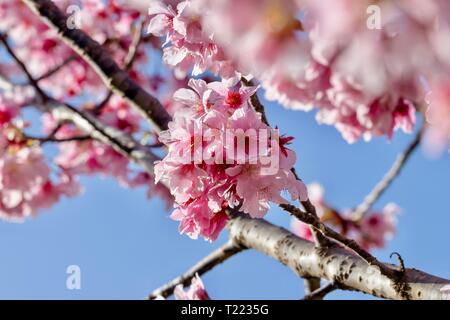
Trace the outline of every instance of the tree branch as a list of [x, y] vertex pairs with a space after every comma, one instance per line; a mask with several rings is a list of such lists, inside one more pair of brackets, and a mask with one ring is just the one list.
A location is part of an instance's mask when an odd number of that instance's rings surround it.
[[378, 267], [381, 273], [382, 274], [392, 279], [398, 278], [398, 276], [394, 269], [391, 268], [380, 262], [374, 257], [369, 253], [363, 249], [353, 240], [345, 237], [322, 223], [318, 217], [303, 211], [290, 204], [281, 204], [280, 207], [301, 221], [310, 225], [327, 237], [336, 241], [341, 244], [350, 249], [369, 264]]
[[423, 134], [424, 128], [423, 124], [419, 131], [411, 142], [403, 152], [399, 154], [397, 158], [391, 167], [385, 175], [365, 198], [361, 204], [357, 207], [351, 215], [354, 220], [357, 221], [363, 218], [373, 205], [381, 196], [398, 176], [406, 163], [420, 143]]
[[320, 278], [312, 277], [307, 277], [309, 278], [304, 278], [304, 289], [305, 295], [309, 295], [313, 293], [315, 291], [320, 288], [321, 283], [321, 279]]
[[83, 141], [90, 140], [92, 139], [90, 135], [74, 136], [75, 137], [61, 138], [59, 139], [54, 137], [50, 135], [46, 137], [36, 137], [28, 135], [25, 135], [26, 139], [33, 140], [38, 142], [41, 144], [50, 143], [48, 142], [56, 143], [60, 143], [78, 141]]
[[198, 262], [198, 263], [182, 275], [176, 278], [159, 288], [154, 291], [149, 295], [148, 299], [154, 299], [160, 296], [165, 298], [171, 295], [177, 285], [181, 284], [184, 286], [188, 285], [193, 277], [197, 274], [201, 275], [212, 269], [229, 258], [242, 251], [246, 248], [242, 246], [231, 240], [229, 241]]
[[[407, 299], [406, 295], [396, 290], [391, 279], [381, 274], [378, 268], [368, 265], [364, 259], [350, 253], [340, 246], [334, 246], [327, 248], [317, 249], [312, 242], [301, 239], [284, 229], [273, 225], [264, 220], [247, 218], [242, 216], [231, 219], [229, 225], [230, 237], [245, 247], [257, 250], [279, 261], [290, 268], [301, 277], [315, 277], [327, 279], [329, 282], [338, 283], [346, 288], [359, 291], [383, 298], [392, 299]], [[447, 295], [440, 291], [450, 280], [439, 278], [415, 269], [406, 269], [403, 278], [408, 288], [408, 299], [445, 299]], [[384, 268], [390, 268], [386, 264]]]
[[22, 0], [53, 29], [58, 32], [60, 38], [84, 59], [97, 73], [108, 87], [110, 89], [131, 103], [136, 108], [140, 111], [142, 115], [158, 129], [163, 130], [167, 129], [168, 122], [172, 119], [165, 109], [157, 99], [144, 90], [128, 76], [127, 72], [121, 69], [106, 50], [100, 44], [89, 37], [86, 33], [81, 30], [75, 29], [69, 29], [66, 24], [67, 18], [52, 1], [48, 0]]

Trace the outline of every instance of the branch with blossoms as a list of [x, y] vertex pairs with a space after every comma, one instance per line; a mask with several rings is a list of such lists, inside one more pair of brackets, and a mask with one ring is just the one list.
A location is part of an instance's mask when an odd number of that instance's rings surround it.
[[[200, 0], [152, 2], [148, 13], [112, 0], [107, 4], [83, 3], [84, 28], [70, 28], [63, 12], [66, 5], [46, 0], [7, 1], [2, 6], [0, 30], [6, 34], [2, 41], [15, 64], [0, 68], [0, 75], [22, 73], [28, 82], [25, 86], [3, 76], [0, 82], [1, 168], [4, 181], [0, 216], [10, 220], [21, 219], [55, 203], [63, 196], [75, 196], [81, 191], [76, 177], [86, 174], [114, 175], [124, 187], [147, 187], [149, 196], [159, 195], [175, 208], [170, 218], [180, 222], [180, 232], [194, 239], [201, 237], [213, 242], [224, 228], [229, 228], [229, 242], [206, 257], [184, 274], [153, 292], [149, 298], [165, 298], [174, 293], [177, 299], [210, 299], [199, 276], [244, 249], [255, 249], [283, 263], [308, 282], [311, 291], [305, 298], [318, 300], [334, 289], [355, 290], [383, 298], [400, 299], [445, 299], [450, 281], [415, 270], [382, 263], [368, 252], [374, 247], [381, 247], [394, 230], [395, 206], [387, 206], [382, 213], [370, 212], [371, 207], [396, 177], [419, 142], [423, 130], [399, 158], [383, 180], [352, 214], [335, 209], [327, 204], [317, 186], [306, 187], [294, 169], [297, 154], [288, 147], [293, 138], [281, 134], [271, 126], [256, 92], [264, 88], [266, 99], [276, 101], [288, 108], [306, 111], [316, 107], [318, 122], [335, 126], [349, 143], [382, 135], [390, 137], [399, 129], [411, 134], [416, 120], [416, 106], [425, 99], [417, 75], [429, 75], [414, 61], [402, 61], [406, 66], [401, 74], [395, 74], [388, 63], [367, 73], [367, 61], [384, 60], [394, 46], [389, 42], [374, 41], [386, 51], [386, 56], [372, 57], [370, 53], [355, 51], [356, 40], [369, 45], [374, 36], [359, 25], [365, 2], [361, 1], [354, 10], [346, 10], [345, 1], [312, 1]], [[161, 89], [161, 77], [145, 74], [140, 67], [147, 61], [144, 46], [154, 46], [142, 32], [147, 14], [151, 15], [147, 27], [153, 38], [166, 36], [162, 61], [174, 70], [166, 84], [169, 88], [167, 96]], [[437, 90], [429, 113], [432, 124], [426, 133], [446, 142], [448, 136], [445, 106], [446, 77], [428, 77]], [[292, 231], [305, 240], [264, 220], [272, 202], [294, 216]], [[27, 106], [36, 107], [42, 114], [45, 138], [30, 134], [20, 111]], [[41, 147], [49, 141], [59, 144], [60, 153], [55, 160], [61, 181], [53, 181]], [[34, 44], [29, 51], [26, 42], [13, 32], [19, 20], [25, 26], [37, 26], [27, 40]], [[339, 29], [327, 24], [329, 7], [333, 7], [331, 15], [351, 15]], [[300, 2], [308, 7], [312, 19], [307, 23], [299, 20]], [[91, 101], [75, 107], [69, 99], [86, 93]], [[415, 35], [426, 37], [424, 26], [408, 20]], [[437, 64], [442, 60], [437, 49], [422, 60]], [[152, 147], [165, 145], [166, 155], [161, 159], [153, 153]], [[401, 19], [411, 19], [410, 13], [401, 7]], [[246, 20], [234, 13], [237, 6], [246, 14]], [[143, 130], [147, 130], [155, 140], [149, 144]], [[346, 36], [350, 30], [359, 30], [355, 38]], [[330, 283], [319, 289], [320, 279]], [[186, 293], [182, 288], [191, 282], [191, 287]], [[356, 67], [351, 67], [344, 61], [352, 61]], [[96, 102], [101, 92], [105, 98]], [[131, 163], [141, 165], [137, 170]]]

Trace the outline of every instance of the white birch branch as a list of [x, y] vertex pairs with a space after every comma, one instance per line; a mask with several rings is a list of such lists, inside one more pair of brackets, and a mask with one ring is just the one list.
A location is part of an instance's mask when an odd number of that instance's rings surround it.
[[[299, 238], [283, 228], [275, 226], [263, 220], [251, 219], [244, 217], [236, 217], [229, 223], [230, 237], [247, 248], [251, 248], [263, 253], [279, 261], [290, 268], [301, 277], [313, 277], [322, 278], [350, 289], [359, 291], [383, 298], [392, 299], [404, 299], [405, 297], [395, 289], [391, 279], [381, 274], [380, 270], [375, 266], [371, 266], [363, 259], [336, 245], [328, 248], [317, 249], [313, 243]], [[446, 285], [450, 284], [450, 280], [443, 279], [426, 273], [416, 269], [406, 269], [403, 279], [409, 288], [408, 292], [410, 299], [446, 299], [446, 295], [440, 290]]]

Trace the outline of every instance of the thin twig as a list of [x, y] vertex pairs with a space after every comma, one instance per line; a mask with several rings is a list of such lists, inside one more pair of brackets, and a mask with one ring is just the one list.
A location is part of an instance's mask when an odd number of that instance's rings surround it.
[[338, 289], [338, 285], [337, 285], [333, 283], [329, 283], [325, 285], [304, 296], [303, 300], [321, 300], [328, 294], [337, 289]]
[[69, 63], [77, 59], [77, 57], [76, 55], [72, 55], [66, 59], [61, 63], [48, 71], [40, 76], [41, 77], [36, 78], [36, 82], [38, 82], [42, 80], [50, 77], [58, 72]]
[[244, 250], [245, 248], [237, 244], [233, 241], [229, 240], [229, 241], [207, 256], [200, 261], [190, 269], [182, 275], [176, 278], [159, 288], [155, 290], [149, 295], [148, 299], [152, 300], [160, 296], [165, 298], [171, 295], [177, 285], [182, 284], [183, 286], [187, 285], [196, 274], [201, 275], [212, 269], [229, 258], [240, 252]]
[[138, 51], [139, 45], [141, 44], [142, 40], [142, 31], [144, 24], [144, 23], [141, 18], [140, 21], [136, 24], [136, 28], [134, 32], [133, 38], [128, 50], [127, 55], [124, 60], [125, 71], [131, 69], [136, 59]]
[[355, 209], [351, 215], [353, 220], [357, 221], [361, 220], [374, 204], [388, 188], [399, 174], [406, 163], [416, 149], [420, 143], [422, 135], [423, 135], [424, 127], [423, 125], [422, 127], [415, 136], [414, 138], [403, 152], [398, 155], [395, 161], [391, 167], [381, 180], [376, 185], [372, 190], [365, 198], [361, 204]]
[[320, 288], [321, 284], [321, 280], [320, 278], [312, 277], [305, 277], [303, 283], [304, 281], [304, 294], [306, 295], [310, 294], [319, 288]]

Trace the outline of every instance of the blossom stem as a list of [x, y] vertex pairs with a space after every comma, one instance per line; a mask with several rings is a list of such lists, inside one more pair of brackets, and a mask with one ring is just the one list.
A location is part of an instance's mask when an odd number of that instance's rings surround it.
[[67, 64], [77, 59], [77, 56], [75, 55], [71, 55], [73, 56], [70, 56], [58, 65], [48, 71], [37, 78], [36, 77], [36, 82], [46, 79], [57, 73], [63, 68], [67, 66]]

